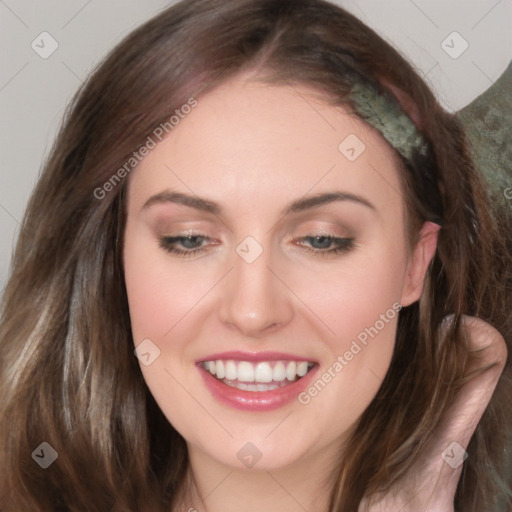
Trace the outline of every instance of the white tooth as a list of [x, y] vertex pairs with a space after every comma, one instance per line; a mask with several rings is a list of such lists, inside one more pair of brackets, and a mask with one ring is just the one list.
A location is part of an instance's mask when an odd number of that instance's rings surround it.
[[254, 392], [260, 392], [269, 391], [277, 388], [280, 386], [277, 384], [260, 384], [246, 383], [240, 382], [236, 380], [231, 381], [227, 380], [223, 382], [228, 386], [238, 389]]
[[203, 361], [203, 365], [206, 370], [209, 371], [210, 367], [210, 363], [209, 361], [205, 361], [204, 363]]
[[297, 366], [297, 374], [301, 377], [305, 375], [307, 373], [308, 369], [308, 363], [304, 361], [300, 362], [299, 362]]
[[257, 385], [258, 391], [270, 391], [279, 388], [279, 385], [277, 384], [259, 384]]
[[237, 367], [235, 362], [230, 360], [225, 363], [225, 378], [231, 380], [235, 380], [237, 377]]
[[215, 375], [216, 371], [216, 365], [215, 361], [210, 361], [209, 364], [209, 370], [212, 375]]
[[238, 363], [237, 374], [237, 380], [244, 382], [254, 382], [255, 377], [255, 373], [253, 363], [242, 361]]
[[216, 374], [217, 378], [221, 379], [225, 377], [225, 370], [223, 361], [219, 360], [218, 359], [215, 363], [216, 369]]
[[280, 382], [285, 380], [286, 376], [285, 369], [283, 362], [279, 361], [274, 365], [273, 372], [273, 380], [276, 381]]
[[289, 362], [286, 368], [286, 378], [290, 381], [291, 381], [295, 380], [296, 376], [296, 374], [297, 366], [295, 362]]
[[261, 362], [257, 364], [255, 372], [255, 382], [267, 383], [272, 381], [272, 369], [268, 362]]

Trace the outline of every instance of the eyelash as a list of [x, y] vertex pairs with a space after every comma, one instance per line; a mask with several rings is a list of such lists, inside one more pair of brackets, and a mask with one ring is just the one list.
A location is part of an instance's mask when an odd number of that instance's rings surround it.
[[316, 249], [309, 247], [304, 247], [304, 250], [308, 253], [312, 253], [316, 255], [325, 256], [329, 256], [348, 253], [355, 247], [355, 243], [353, 238], [348, 238], [336, 237], [329, 235], [312, 235], [304, 237], [298, 240], [327, 239], [336, 245], [335, 247], [327, 250]]
[[[347, 253], [351, 251], [355, 245], [353, 238], [346, 238], [336, 237], [329, 235], [311, 235], [300, 238], [299, 240], [326, 239], [336, 244], [336, 247], [325, 250], [308, 247], [303, 247], [306, 252], [319, 256], [329, 256]], [[198, 238], [205, 241], [211, 240], [205, 235], [197, 234], [192, 235], [176, 236], [160, 238], [160, 247], [170, 253], [183, 257], [189, 257], [204, 251], [204, 247], [200, 247], [187, 250], [177, 248], [175, 244], [186, 239], [194, 239]]]

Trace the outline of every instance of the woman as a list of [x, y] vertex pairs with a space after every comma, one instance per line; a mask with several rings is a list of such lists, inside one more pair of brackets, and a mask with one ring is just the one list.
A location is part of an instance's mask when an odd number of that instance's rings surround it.
[[4, 299], [0, 336], [2, 347], [2, 510], [6, 511], [331, 510], [490, 510], [510, 505], [510, 475], [504, 474], [509, 418], [511, 318], [506, 313], [510, 289], [509, 256], [503, 234], [497, 230], [483, 180], [470, 162], [460, 121], [443, 110], [410, 65], [365, 25], [341, 9], [320, 0], [190, 0], [169, 8], [128, 36], [102, 63], [75, 98], [27, 209]]

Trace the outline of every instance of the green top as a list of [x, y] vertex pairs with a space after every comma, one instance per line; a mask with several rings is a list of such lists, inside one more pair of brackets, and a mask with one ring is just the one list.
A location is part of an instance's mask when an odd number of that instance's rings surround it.
[[504, 209], [512, 217], [512, 61], [498, 80], [487, 90], [468, 105], [458, 112], [472, 146], [472, 152], [475, 162], [487, 179], [490, 186], [490, 192], [495, 200], [504, 203], [509, 207]]
[[[498, 80], [487, 90], [464, 108], [458, 112], [472, 146], [472, 154], [475, 162], [487, 179], [490, 194], [496, 203], [499, 213], [508, 216], [508, 220], [512, 223], [512, 61]], [[512, 450], [509, 451], [507, 475], [512, 475]], [[494, 512], [504, 512], [508, 510], [505, 503], [501, 503]], [[512, 231], [508, 242], [512, 245]]]

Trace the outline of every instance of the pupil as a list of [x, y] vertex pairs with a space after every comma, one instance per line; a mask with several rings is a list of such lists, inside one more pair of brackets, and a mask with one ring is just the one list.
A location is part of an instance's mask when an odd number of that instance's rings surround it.
[[194, 248], [197, 244], [202, 242], [203, 238], [202, 236], [189, 236], [183, 238], [182, 245], [187, 248]]
[[318, 237], [314, 237], [314, 239], [317, 243], [317, 247], [324, 248], [326, 248], [330, 246], [331, 240], [329, 237], [325, 236], [320, 236]]

